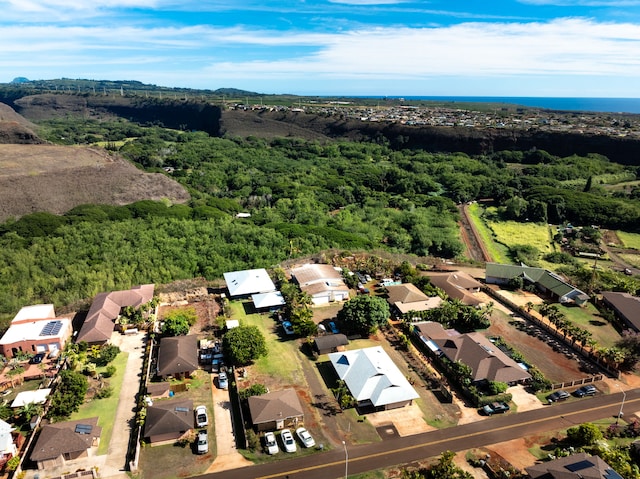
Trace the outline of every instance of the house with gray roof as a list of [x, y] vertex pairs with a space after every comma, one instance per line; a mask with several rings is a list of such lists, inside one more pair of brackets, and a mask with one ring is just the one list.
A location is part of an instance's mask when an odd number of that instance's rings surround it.
[[329, 358], [339, 379], [344, 381], [350, 393], [356, 401], [361, 412], [386, 410], [403, 407], [420, 397], [381, 346], [360, 349], [329, 354]]
[[513, 278], [521, 278], [525, 283], [534, 284], [540, 292], [561, 303], [574, 303], [578, 305], [584, 304], [589, 299], [588, 295], [570, 284], [558, 275], [542, 268], [531, 267], [524, 265], [514, 265], [494, 263], [486, 263], [486, 271], [485, 280], [487, 284], [507, 285]]
[[102, 429], [98, 424], [98, 417], [48, 424], [41, 429], [30, 456], [31, 460], [36, 463], [39, 470], [43, 470], [67, 465], [71, 461], [82, 458], [93, 457], [99, 444]]
[[303, 422], [304, 418], [304, 412], [295, 389], [291, 388], [286, 389], [248, 398], [248, 403], [252, 424], [257, 431], [278, 430], [288, 427], [295, 427]]
[[329, 334], [317, 337], [314, 339], [313, 350], [319, 355], [337, 352], [340, 348], [349, 344], [348, 338], [343, 334]]
[[637, 332], [640, 332], [640, 297], [637, 297], [625, 292], [604, 292], [602, 295], [604, 303], [611, 308], [619, 319], [624, 322], [626, 326]]

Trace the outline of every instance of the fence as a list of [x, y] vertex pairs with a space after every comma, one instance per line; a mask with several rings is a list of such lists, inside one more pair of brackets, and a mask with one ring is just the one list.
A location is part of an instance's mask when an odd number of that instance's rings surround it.
[[604, 363], [598, 355], [591, 351], [587, 352], [581, 347], [577, 350], [576, 343], [571, 341], [559, 331], [544, 322], [535, 316], [529, 313], [525, 309], [506, 298], [497, 294], [492, 288], [485, 286], [481, 289], [494, 299], [513, 310], [516, 311], [526, 319], [542, 329], [560, 341], [565, 345], [584, 358], [595, 363], [610, 376], [616, 378], [620, 377], [620, 371], [611, 369], [608, 365]]

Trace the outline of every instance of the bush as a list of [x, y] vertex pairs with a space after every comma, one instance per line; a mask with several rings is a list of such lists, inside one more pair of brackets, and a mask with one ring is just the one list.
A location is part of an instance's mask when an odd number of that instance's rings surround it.
[[112, 365], [108, 365], [106, 369], [102, 376], [106, 378], [112, 377], [116, 372], [116, 367]]

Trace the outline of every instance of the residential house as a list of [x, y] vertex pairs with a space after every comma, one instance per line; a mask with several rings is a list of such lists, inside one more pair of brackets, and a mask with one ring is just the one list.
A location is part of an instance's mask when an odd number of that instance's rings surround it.
[[90, 345], [101, 345], [107, 343], [110, 339], [115, 327], [115, 320], [119, 317], [121, 309], [126, 306], [137, 308], [151, 301], [154, 293], [154, 284], [140, 285], [127, 290], [117, 291], [106, 293], [99, 293], [94, 299], [82, 326], [76, 338], [76, 342], [80, 342], [84, 341]]
[[536, 464], [525, 469], [530, 479], [624, 479], [616, 472], [604, 461], [598, 456], [594, 456], [584, 452], [580, 452], [575, 454]]
[[639, 333], [640, 331], [640, 297], [636, 297], [624, 292], [604, 292], [602, 295], [604, 303], [613, 309], [616, 316], [628, 327]]
[[15, 442], [13, 433], [15, 429], [9, 424], [3, 420], [0, 419], [0, 469], [10, 459], [18, 454], [18, 448]]
[[405, 284], [387, 286], [387, 300], [391, 307], [393, 313], [400, 317], [410, 316], [411, 311], [418, 312], [436, 308], [440, 306], [443, 299], [437, 296], [433, 297], [428, 296], [412, 283], [403, 283]]
[[301, 291], [305, 292], [311, 296], [314, 305], [318, 305], [327, 304], [331, 302], [339, 302], [349, 300], [349, 288], [344, 281], [341, 270], [327, 264], [306, 264], [289, 271], [292, 277], [300, 287]]
[[297, 394], [294, 388], [286, 389], [248, 398], [248, 403], [252, 424], [257, 431], [278, 430], [288, 427], [295, 427], [303, 422], [304, 418], [304, 412]]
[[42, 470], [64, 466], [70, 461], [82, 458], [93, 457], [99, 444], [102, 428], [97, 425], [98, 417], [50, 424], [43, 426], [33, 448], [30, 459], [37, 464], [37, 469]]
[[40, 304], [21, 308], [11, 322], [9, 327], [0, 340], [0, 353], [7, 358], [12, 358], [19, 352], [32, 354], [43, 353], [63, 349], [72, 334], [72, 321], [68, 318], [56, 318], [53, 304]]
[[481, 307], [484, 302], [473, 294], [481, 290], [482, 284], [467, 273], [460, 271], [453, 272], [430, 272], [428, 276], [432, 284], [446, 293], [449, 298], [459, 300], [464, 304], [468, 306]]
[[414, 332], [435, 356], [444, 356], [452, 362], [460, 362], [470, 367], [472, 371], [472, 381], [477, 383], [485, 381], [496, 382], [503, 382], [511, 385], [525, 382], [531, 379], [531, 375], [527, 372], [525, 367], [515, 361], [480, 333], [476, 332], [462, 334], [455, 330], [445, 330], [441, 324], [436, 322], [422, 322], [414, 324]]
[[343, 334], [328, 334], [328, 335], [316, 337], [314, 340], [313, 349], [319, 355], [337, 352], [340, 348], [349, 344], [348, 338]]
[[529, 267], [525, 265], [513, 265], [493, 263], [486, 263], [486, 284], [493, 284], [506, 285], [515, 278], [521, 278], [525, 284], [533, 284], [540, 292], [561, 303], [574, 303], [578, 305], [584, 304], [590, 298], [587, 294], [576, 288], [556, 274], [542, 268]]
[[285, 299], [280, 291], [273, 291], [273, 292], [254, 294], [250, 297], [257, 311], [264, 311], [269, 309], [278, 308], [285, 305]]
[[193, 401], [186, 399], [171, 399], [155, 401], [152, 405], [147, 407], [147, 411], [144, 429], [144, 438], [152, 444], [168, 443], [174, 442], [180, 438], [194, 427], [194, 418]]
[[363, 412], [387, 410], [406, 406], [419, 396], [381, 346], [328, 354], [329, 358], [339, 379], [344, 381], [351, 395], [356, 400], [358, 408]]
[[224, 277], [230, 297], [248, 297], [253, 294], [268, 293], [275, 292], [276, 288], [266, 269], [254, 269], [248, 270], [222, 273]]
[[165, 379], [169, 377], [189, 377], [198, 367], [198, 339], [196, 335], [186, 335], [188, 336], [165, 337], [161, 339], [158, 351], [157, 374], [160, 378]]

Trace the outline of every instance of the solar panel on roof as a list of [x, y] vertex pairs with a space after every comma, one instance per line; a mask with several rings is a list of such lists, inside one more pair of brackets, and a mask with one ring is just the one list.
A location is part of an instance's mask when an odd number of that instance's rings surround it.
[[177, 412], [189, 412], [189, 408], [185, 407], [176, 407], [175, 410]]
[[43, 327], [41, 331], [40, 336], [46, 336], [57, 335], [60, 331], [62, 327], [62, 322], [60, 321], [48, 321]]
[[585, 469], [591, 468], [595, 466], [593, 462], [590, 461], [585, 459], [575, 463], [569, 464], [566, 465], [565, 468], [572, 472], [576, 472]]
[[81, 434], [91, 434], [93, 426], [92, 425], [82, 424], [77, 424], [75, 428], [75, 432]]

